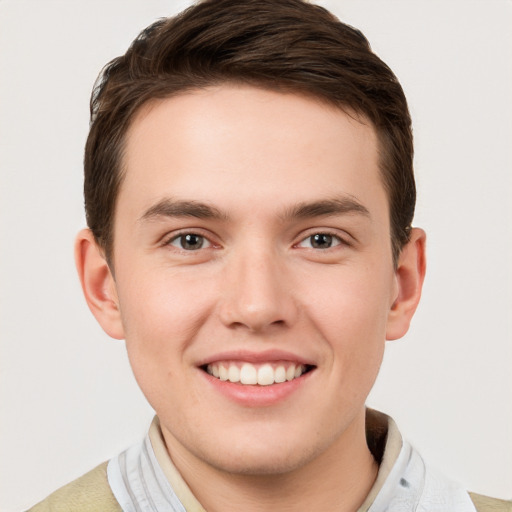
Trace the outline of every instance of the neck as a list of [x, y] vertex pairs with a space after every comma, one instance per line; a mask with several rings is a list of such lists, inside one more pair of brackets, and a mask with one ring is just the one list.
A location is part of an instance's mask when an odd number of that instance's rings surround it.
[[274, 509], [286, 511], [317, 510], [331, 510], [339, 512], [356, 511], [364, 501], [376, 479], [378, 467], [366, 444], [364, 410], [354, 421], [323, 453], [299, 467], [286, 473], [266, 475], [253, 475], [228, 473], [203, 462], [191, 458], [173, 443], [169, 446], [173, 461], [196, 497], [208, 512], [229, 512], [233, 511], [258, 512]]

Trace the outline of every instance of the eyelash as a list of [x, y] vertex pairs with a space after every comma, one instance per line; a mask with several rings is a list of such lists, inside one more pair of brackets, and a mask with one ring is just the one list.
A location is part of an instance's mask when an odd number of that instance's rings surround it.
[[[171, 246], [183, 252], [195, 252], [201, 249], [207, 249], [213, 247], [215, 244], [207, 237], [199, 232], [195, 231], [186, 231], [176, 234], [164, 241], [163, 246]], [[180, 247], [174, 244], [174, 242], [179, 242], [181, 238], [183, 246], [183, 240], [188, 236], [194, 236], [202, 240], [202, 244], [198, 248], [194, 249], [187, 249], [182, 246]], [[205, 242], [208, 244], [207, 247], [203, 247]]]
[[[301, 238], [299, 242], [293, 245], [293, 247], [300, 248], [322, 251], [326, 251], [339, 246], [350, 246], [349, 242], [338, 234], [327, 230], [321, 230], [312, 232], [305, 237]], [[206, 236], [196, 231], [186, 231], [176, 234], [164, 241], [163, 246], [171, 246], [182, 252], [191, 253], [196, 252], [202, 249], [210, 249], [216, 245]], [[193, 236], [201, 239], [201, 245], [194, 249], [187, 248], [183, 247], [185, 239], [185, 237], [190, 237]], [[313, 247], [314, 242], [312, 241], [313, 237], [318, 237], [320, 236], [327, 237], [327, 242], [335, 245], [330, 245], [327, 247]], [[307, 247], [300, 246], [309, 240], [311, 241], [311, 245]], [[174, 242], [180, 243], [180, 246], [174, 244]], [[204, 246], [205, 242], [208, 246]]]
[[[321, 230], [312, 232], [305, 237], [300, 240], [294, 247], [316, 250], [321, 251], [326, 251], [333, 248], [340, 246], [350, 246], [350, 244], [345, 238], [341, 237], [338, 233], [334, 233], [328, 230]], [[307, 247], [301, 247], [301, 244], [309, 240], [311, 240], [316, 236], [322, 236], [327, 237], [335, 244], [325, 248], [315, 247], [317, 248], [311, 246]]]

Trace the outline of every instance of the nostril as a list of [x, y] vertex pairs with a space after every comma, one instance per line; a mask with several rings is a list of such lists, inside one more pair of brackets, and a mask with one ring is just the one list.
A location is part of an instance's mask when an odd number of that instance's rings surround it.
[[220, 319], [224, 325], [233, 329], [244, 328], [252, 332], [260, 332], [265, 331], [269, 328], [281, 328], [287, 325], [292, 325], [298, 317], [298, 308], [294, 300], [282, 287], [276, 286], [271, 289], [263, 283], [250, 285], [246, 283], [235, 283], [227, 291], [218, 309]]
[[238, 330], [243, 329], [252, 332], [256, 333], [264, 331], [268, 331], [268, 329], [275, 328], [283, 327], [287, 324], [285, 320], [277, 320], [268, 322], [263, 319], [259, 320], [252, 319], [252, 320], [247, 319], [247, 322], [237, 321], [231, 322], [227, 325], [229, 329]]

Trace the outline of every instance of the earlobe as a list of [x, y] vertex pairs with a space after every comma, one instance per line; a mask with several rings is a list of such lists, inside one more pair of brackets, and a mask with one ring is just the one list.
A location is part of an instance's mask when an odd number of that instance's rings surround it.
[[110, 336], [116, 339], [123, 339], [124, 335], [116, 290], [115, 282], [102, 250], [97, 244], [92, 233], [88, 228], [78, 232], [75, 243], [75, 261], [85, 299], [91, 311], [105, 332]]
[[397, 295], [389, 311], [386, 335], [386, 340], [392, 340], [400, 338], [405, 335], [409, 328], [410, 323], [419, 302], [426, 270], [426, 256], [425, 251], [426, 239], [426, 235], [424, 231], [418, 228], [413, 228], [411, 232], [410, 240], [402, 249], [395, 275], [397, 283]]

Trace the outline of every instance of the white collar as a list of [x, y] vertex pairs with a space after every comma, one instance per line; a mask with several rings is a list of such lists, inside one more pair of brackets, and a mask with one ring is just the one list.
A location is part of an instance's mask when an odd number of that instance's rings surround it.
[[[378, 476], [367, 498], [358, 512], [454, 512], [477, 512], [466, 490], [459, 484], [448, 479], [426, 465], [419, 453], [407, 442], [403, 440], [393, 420], [387, 416], [368, 409], [367, 422], [369, 444], [381, 444], [382, 453], [374, 453], [380, 464]], [[113, 493], [124, 512], [205, 512], [177, 470], [167, 452], [158, 421], [155, 417], [148, 433], [142, 442], [135, 445], [109, 461], [107, 472], [109, 484]]]

